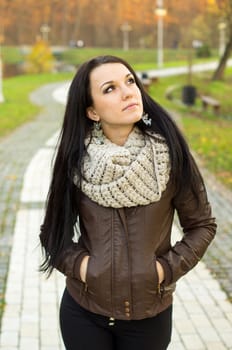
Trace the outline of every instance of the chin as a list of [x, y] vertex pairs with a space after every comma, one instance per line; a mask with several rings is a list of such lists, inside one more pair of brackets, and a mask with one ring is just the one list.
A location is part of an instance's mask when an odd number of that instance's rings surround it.
[[142, 115], [141, 113], [141, 115], [137, 113], [133, 115], [132, 115], [129, 117], [123, 120], [127, 123], [130, 124], [134, 124], [138, 122], [140, 119], [141, 121]]
[[137, 115], [135, 119], [135, 122], [137, 122], [141, 120], [142, 116], [142, 113], [141, 115]]

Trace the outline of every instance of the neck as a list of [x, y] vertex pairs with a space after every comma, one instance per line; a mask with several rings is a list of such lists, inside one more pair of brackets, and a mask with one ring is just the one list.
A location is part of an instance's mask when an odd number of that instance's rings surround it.
[[118, 128], [113, 129], [103, 128], [103, 131], [106, 137], [113, 143], [117, 145], [122, 146], [124, 145], [129, 135], [133, 129], [134, 125], [133, 125], [121, 130], [123, 129], [116, 129]]

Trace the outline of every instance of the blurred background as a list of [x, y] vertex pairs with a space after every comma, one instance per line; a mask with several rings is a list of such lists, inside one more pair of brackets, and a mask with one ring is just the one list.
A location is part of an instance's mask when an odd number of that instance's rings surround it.
[[1, 0], [0, 4], [1, 22], [1, 39], [5, 45], [32, 45], [38, 35], [41, 35], [53, 45], [74, 46], [82, 45], [94, 47], [111, 47], [118, 48], [122, 46], [122, 33], [129, 30], [130, 46], [134, 48], [152, 48], [156, 47], [157, 17], [163, 13], [157, 9], [163, 8], [165, 32], [165, 47], [170, 49], [185, 48], [191, 38], [197, 40], [212, 49], [218, 47], [218, 35], [220, 30], [219, 26], [221, 22], [225, 20], [226, 13], [222, 14], [223, 1], [207, 0], [184, 1], [180, 0], [173, 1], [169, 0], [162, 1], [146, 0], [109, 0], [105, 1], [93, 0], [42, 0], [38, 2], [31, 0], [13, 0]]
[[[94, 0], [42, 0], [38, 2], [31, 0], [0, 0], [0, 41], [2, 45], [2, 54], [5, 65], [22, 63], [24, 56], [38, 40], [43, 40], [53, 47], [53, 53], [59, 58], [78, 65], [85, 57], [84, 52], [73, 53], [72, 48], [99, 48], [122, 49], [126, 51], [133, 49], [147, 50], [147, 54], [141, 54], [133, 57], [133, 63], [152, 63], [161, 67], [163, 63], [163, 54], [160, 49], [165, 48], [165, 60], [186, 60], [186, 49], [194, 47], [197, 57], [208, 57], [223, 53], [226, 43], [226, 35], [231, 35], [231, 0], [203, 0], [187, 1], [179, 0], [175, 1], [169, 0], [110, 0], [106, 1]], [[9, 67], [4, 70], [5, 75], [12, 74]], [[153, 56], [148, 56], [149, 50], [152, 50]], [[15, 46], [19, 48], [17, 53], [13, 50]], [[159, 57], [155, 56], [155, 49], [159, 49], [156, 53]]]

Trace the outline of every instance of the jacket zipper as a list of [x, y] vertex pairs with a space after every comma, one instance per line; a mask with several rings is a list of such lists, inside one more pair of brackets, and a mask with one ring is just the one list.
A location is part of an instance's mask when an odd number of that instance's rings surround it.
[[[129, 238], [129, 233], [126, 219], [125, 212], [123, 208], [122, 208], [118, 210], [120, 211], [119, 212], [121, 219], [122, 220], [125, 231], [126, 234], [125, 234], [127, 250], [128, 267], [129, 281], [129, 286], [128, 290], [129, 296], [129, 301], [132, 309], [132, 280], [132, 279], [130, 259], [130, 255]], [[132, 310], [131, 309], [130, 314], [132, 313]]]
[[113, 241], [114, 237], [113, 230], [114, 214], [114, 211], [112, 211], [111, 220], [111, 306], [112, 314], [114, 311], [113, 294], [114, 289], [113, 278], [114, 262], [114, 245]]

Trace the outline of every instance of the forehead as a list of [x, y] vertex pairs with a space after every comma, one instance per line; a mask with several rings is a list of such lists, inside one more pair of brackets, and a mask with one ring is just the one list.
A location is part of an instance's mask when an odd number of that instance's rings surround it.
[[106, 63], [93, 69], [90, 75], [90, 80], [91, 84], [95, 84], [99, 85], [103, 84], [108, 81], [116, 81], [122, 79], [123, 79], [129, 74], [131, 74], [130, 70], [127, 67], [120, 63]]

